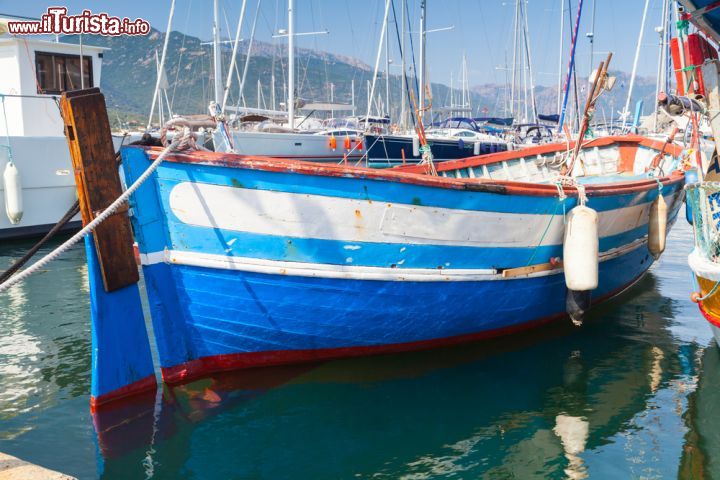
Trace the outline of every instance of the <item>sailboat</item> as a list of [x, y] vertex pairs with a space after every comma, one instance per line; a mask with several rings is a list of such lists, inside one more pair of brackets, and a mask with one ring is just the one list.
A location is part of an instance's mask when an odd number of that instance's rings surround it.
[[[485, 154], [506, 151], [509, 144], [501, 138], [478, 131], [464, 129], [450, 132], [445, 129], [429, 130], [427, 132], [428, 145], [436, 162], [465, 158]], [[423, 160], [420, 148], [420, 139], [417, 132], [401, 133], [381, 133], [365, 132], [365, 143], [367, 150], [366, 165], [373, 167], [388, 167], [419, 163]], [[426, 34], [426, 0], [420, 0], [420, 46], [418, 96], [419, 105], [417, 122], [421, 122], [426, 110], [425, 101], [425, 93], [429, 85], [427, 81], [425, 52]], [[387, 29], [388, 18], [386, 13], [383, 30]], [[407, 78], [402, 78], [401, 83], [407, 82]], [[463, 97], [469, 99], [469, 91]], [[451, 107], [452, 112], [460, 109]], [[403, 98], [403, 102], [410, 101]], [[407, 75], [403, 70], [403, 76]]]
[[[287, 121], [285, 125], [274, 125], [265, 131], [257, 130], [231, 129], [227, 131], [216, 130], [213, 137], [216, 151], [229, 152], [246, 155], [267, 155], [309, 161], [334, 163], [359, 161], [364, 154], [363, 139], [360, 135], [346, 135], [338, 139], [332, 132], [310, 132], [297, 129], [298, 120], [295, 113], [298, 106], [295, 89], [295, 21], [294, 0], [288, 0], [288, 80]], [[216, 54], [215, 59], [215, 101], [218, 109], [223, 103], [220, 80], [221, 76], [220, 56]], [[215, 0], [215, 25], [218, 25], [217, 10], [217, 0]], [[218, 31], [216, 27], [214, 42], [219, 42]]]

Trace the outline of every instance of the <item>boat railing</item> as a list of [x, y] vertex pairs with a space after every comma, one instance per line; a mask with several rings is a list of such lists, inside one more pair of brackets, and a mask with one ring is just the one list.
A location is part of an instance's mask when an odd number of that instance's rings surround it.
[[720, 263], [720, 182], [706, 182], [689, 183], [685, 186], [686, 194], [686, 201], [692, 212], [692, 222], [695, 238], [696, 250], [704, 257], [713, 262]]

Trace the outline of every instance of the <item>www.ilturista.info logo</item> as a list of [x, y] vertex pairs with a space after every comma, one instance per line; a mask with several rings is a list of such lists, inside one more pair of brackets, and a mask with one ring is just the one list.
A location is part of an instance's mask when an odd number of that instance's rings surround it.
[[140, 18], [133, 20], [110, 16], [105, 13], [94, 14], [89, 10], [84, 10], [80, 15], [67, 15], [67, 7], [50, 7], [42, 16], [39, 21], [8, 21], [8, 31], [12, 34], [28, 35], [47, 34], [96, 34], [108, 36], [133, 35], [147, 35], [150, 30], [150, 23]]

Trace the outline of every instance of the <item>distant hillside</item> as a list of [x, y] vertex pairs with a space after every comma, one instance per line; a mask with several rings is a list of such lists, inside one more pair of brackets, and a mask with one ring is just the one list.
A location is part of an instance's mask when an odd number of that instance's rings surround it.
[[[121, 117], [145, 119], [148, 114], [156, 79], [156, 50], [160, 54], [165, 35], [154, 29], [149, 36], [94, 37], [85, 39], [86, 43], [111, 48], [104, 54], [101, 86], [107, 98], [109, 107]], [[297, 49], [297, 94], [306, 101], [330, 101], [330, 84], [334, 85], [334, 102], [351, 104], [351, 84], [354, 79], [356, 104], [359, 112], [364, 113], [367, 107], [368, 84], [372, 77], [372, 67], [351, 57], [304, 49]], [[213, 93], [212, 46], [203, 43], [200, 39], [173, 31], [170, 35], [166, 68], [169, 85], [168, 94], [175, 113], [205, 113]], [[246, 106], [257, 107], [260, 80], [260, 108], [272, 108], [272, 75], [274, 71], [276, 106], [278, 110], [286, 97], [287, 57], [285, 45], [274, 45], [262, 42], [254, 42], [244, 93]], [[509, 101], [509, 93], [504, 85], [482, 85], [471, 88], [473, 115], [506, 116], [505, 108]], [[616, 88], [599, 101], [599, 113], [603, 108], [609, 118], [612, 104], [614, 111], [621, 110], [624, 105], [629, 82], [626, 74], [620, 74]], [[556, 113], [556, 88], [536, 87], [536, 101], [539, 113]], [[655, 87], [652, 79], [640, 78], [636, 82], [634, 98], [643, 98], [647, 105], [651, 105]], [[242, 43], [230, 97], [232, 105], [237, 103], [239, 82], [244, 66], [247, 45]], [[450, 90], [446, 85], [432, 84], [434, 107], [448, 105], [450, 101]], [[391, 76], [391, 114], [395, 119], [399, 114], [400, 76]], [[380, 102], [385, 103], [385, 79], [380, 78], [375, 89]], [[223, 49], [223, 67], [226, 72], [230, 62], [231, 48], [227, 44]], [[67, 36], [62, 40], [77, 43], [77, 36]], [[579, 92], [580, 103], [584, 105], [585, 93]], [[431, 63], [428, 67], [430, 78], [434, 77]], [[587, 81], [579, 79], [579, 90]]]

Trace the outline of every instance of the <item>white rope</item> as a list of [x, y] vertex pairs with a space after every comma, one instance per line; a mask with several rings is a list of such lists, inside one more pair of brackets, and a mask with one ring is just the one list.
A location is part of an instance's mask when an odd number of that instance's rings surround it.
[[104, 211], [82, 229], [61, 245], [44, 257], [26, 269], [14, 275], [5, 282], [0, 285], [0, 293], [23, 281], [63, 254], [81, 240], [84, 236], [93, 231], [104, 221], [116, 212], [120, 206], [126, 202], [129, 198], [150, 176], [159, 166], [169, 152], [183, 145], [187, 145], [190, 130], [186, 128], [183, 134], [176, 137], [170, 145], [164, 149], [154, 162], [149, 167], [133, 184]]

